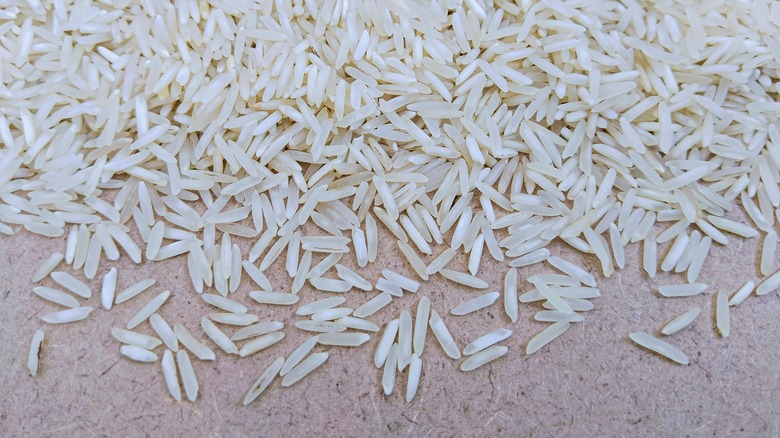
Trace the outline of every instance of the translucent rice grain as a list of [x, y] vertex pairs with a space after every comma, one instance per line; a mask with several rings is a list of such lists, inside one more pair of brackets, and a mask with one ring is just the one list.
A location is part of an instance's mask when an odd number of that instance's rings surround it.
[[85, 319], [93, 309], [92, 307], [78, 307], [47, 314], [42, 317], [42, 321], [52, 324], [59, 324], [79, 321]]
[[254, 291], [249, 293], [250, 297], [257, 302], [262, 304], [283, 305], [291, 305], [297, 303], [300, 298], [296, 295], [281, 292], [261, 291]]
[[279, 373], [285, 361], [283, 357], [279, 357], [267, 368], [263, 372], [253, 384], [248, 391], [243, 400], [243, 405], [245, 406], [251, 403], [263, 393]]
[[83, 298], [90, 298], [92, 295], [92, 291], [87, 285], [73, 277], [69, 274], [64, 272], [52, 272], [51, 276], [54, 281], [67, 289]]
[[161, 316], [155, 313], [149, 319], [151, 326], [163, 342], [165, 343], [166, 347], [174, 352], [178, 351], [178, 339], [172, 328], [168, 324]]
[[755, 281], [749, 280], [742, 286], [736, 291], [729, 301], [729, 305], [734, 306], [738, 305], [745, 301], [748, 298], [755, 288]]
[[180, 324], [175, 324], [173, 328], [179, 342], [197, 357], [201, 360], [206, 361], [213, 361], [216, 357], [213, 351], [204, 344], [195, 338], [185, 327]]
[[370, 339], [370, 335], [363, 333], [323, 333], [318, 336], [318, 343], [322, 345], [351, 347], [356, 347], [362, 345]]
[[412, 355], [407, 380], [406, 398], [405, 399], [407, 403], [411, 402], [414, 398], [418, 390], [422, 369], [422, 362], [419, 355], [415, 353]]
[[461, 354], [452, 336], [440, 316], [435, 310], [431, 310], [430, 326], [434, 334], [442, 348], [449, 357], [453, 359], [460, 359]]
[[282, 384], [283, 387], [288, 387], [296, 383], [308, 375], [323, 364], [328, 359], [329, 355], [327, 352], [321, 352], [319, 353], [314, 353], [307, 358], [295, 367], [287, 374], [283, 377]]
[[460, 369], [467, 372], [473, 370], [482, 366], [505, 355], [508, 351], [508, 347], [504, 346], [492, 346], [473, 355], [466, 359], [461, 365]]
[[120, 353], [125, 356], [135, 361], [140, 362], [154, 362], [159, 358], [156, 354], [150, 351], [143, 348], [132, 345], [122, 345], [120, 348]]
[[563, 334], [570, 327], [570, 323], [567, 321], [560, 321], [550, 325], [532, 338], [528, 343], [526, 347], [526, 354], [528, 355], [532, 354], [551, 342], [553, 340]]
[[206, 318], [201, 318], [201, 326], [208, 337], [224, 351], [228, 354], [238, 354], [238, 350], [236, 346], [228, 336], [218, 328], [211, 321]]
[[286, 335], [282, 332], [273, 332], [268, 334], [258, 337], [244, 344], [239, 351], [239, 355], [242, 357], [246, 357], [269, 347], [282, 340]]
[[643, 332], [629, 333], [629, 336], [634, 342], [641, 346], [659, 354], [669, 359], [682, 365], [689, 365], [689, 358], [681, 351], [675, 347], [669, 344]]
[[190, 360], [189, 356], [186, 351], [182, 349], [176, 353], [176, 362], [178, 363], [179, 371], [181, 378], [188, 400], [194, 402], [197, 398], [199, 389], [199, 385]]
[[124, 344], [136, 346], [148, 350], [152, 350], [162, 343], [160, 339], [147, 335], [115, 327], [111, 327], [111, 335], [118, 341]]
[[288, 357], [285, 361], [279, 372], [279, 375], [284, 376], [290, 372], [295, 366], [299, 364], [302, 359], [307, 356], [312, 349], [318, 344], [318, 336], [316, 335], [309, 338], [298, 346]]
[[424, 296], [418, 302], [413, 334], [413, 351], [418, 356], [422, 356], [425, 344], [425, 339], [427, 335], [428, 323], [430, 312], [430, 300]]
[[39, 266], [33, 274], [32, 279], [31, 279], [33, 283], [40, 281], [50, 274], [64, 258], [63, 254], [59, 252], [54, 252]]
[[465, 315], [487, 307], [495, 303], [495, 302], [501, 295], [499, 292], [495, 291], [480, 296], [467, 301], [453, 308], [451, 312], [454, 315]]
[[265, 322], [249, 325], [240, 329], [233, 334], [230, 338], [233, 341], [239, 341], [273, 332], [282, 330], [284, 326], [283, 322], [273, 321], [267, 321]]
[[759, 296], [765, 295], [776, 290], [780, 287], [780, 271], [777, 271], [772, 275], [762, 282], [756, 289], [756, 294]]
[[109, 271], [104, 277], [102, 282], [101, 291], [101, 303], [105, 310], [110, 310], [114, 303], [117, 279], [117, 271], [115, 267], [112, 267]]
[[773, 230], [766, 234], [762, 247], [760, 262], [760, 271], [762, 275], [766, 276], [775, 271], [775, 267], [774, 263], [776, 250], [777, 238], [777, 232]]
[[170, 291], [164, 291], [148, 302], [128, 321], [127, 326], [128, 329], [132, 329], [144, 321], [157, 311], [165, 302], [170, 297]]
[[384, 364], [384, 368], [382, 378], [382, 385], [385, 396], [389, 395], [393, 392], [395, 380], [395, 375], [397, 367], [398, 351], [398, 344], [393, 344], [387, 356], [387, 359]]
[[71, 308], [76, 308], [80, 306], [79, 301], [74, 297], [64, 292], [57, 289], [42, 286], [38, 286], [33, 288], [34, 293], [40, 297], [56, 304]]
[[661, 332], [668, 336], [678, 332], [686, 327], [692, 323], [699, 315], [701, 311], [700, 307], [695, 307], [690, 309], [684, 313], [675, 318], [662, 328]]
[[181, 401], [181, 392], [173, 354], [171, 351], [166, 349], [163, 355], [161, 363], [163, 375], [169, 394], [177, 401]]
[[730, 312], [729, 308], [728, 297], [725, 292], [719, 291], [716, 296], [716, 325], [719, 331], [724, 338], [729, 336], [731, 323], [730, 322]]
[[512, 331], [507, 329], [500, 328], [479, 337], [464, 347], [463, 354], [466, 355], [472, 355], [508, 338], [512, 335]]

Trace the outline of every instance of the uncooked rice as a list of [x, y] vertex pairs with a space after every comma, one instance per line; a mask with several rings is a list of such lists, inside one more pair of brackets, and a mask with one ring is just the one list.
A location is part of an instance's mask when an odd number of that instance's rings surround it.
[[[152, 278], [116, 289], [134, 270], [116, 271], [119, 260], [186, 263], [191, 288], [176, 284], [173, 294], [197, 293], [207, 305], [199, 326], [225, 353], [246, 357], [282, 341], [292, 328], [315, 333], [286, 358], [276, 357], [247, 391], [243, 404], [250, 404], [280, 376], [286, 388], [324, 364], [330, 353], [312, 349], [363, 345], [381, 330], [374, 359], [385, 395], [393, 393], [397, 373], [407, 372], [406, 401], [410, 402], [421, 388], [423, 355], [429, 325], [447, 357], [462, 357], [454, 337], [430, 300], [432, 284], [449, 289], [499, 289], [459, 305], [451, 313], [494, 322], [494, 330], [465, 346], [461, 371], [473, 370], [507, 354], [508, 347], [496, 344], [520, 332], [520, 302], [534, 308], [534, 320], [552, 323], [526, 343], [526, 354], [533, 354], [585, 318], [599, 294], [593, 262], [605, 278], [625, 267], [650, 278], [676, 276], [684, 281], [658, 286], [660, 296], [703, 300], [710, 251], [763, 234], [757, 279], [750, 279], [730, 298], [717, 291], [715, 328], [726, 338], [731, 328], [730, 306], [780, 290], [774, 223], [780, 216], [779, 25], [767, 3], [730, 0], [686, 3], [618, 1], [422, 2], [277, 1], [261, 5], [250, 2], [57, 2], [51, 7], [36, 0], [16, 3], [0, 13], [0, 234], [23, 230], [64, 243], [36, 266], [32, 283], [54, 281], [35, 286], [32, 293], [60, 308], [41, 317], [48, 324], [85, 320], [93, 310], [91, 280], [101, 278], [100, 302], [105, 312], [156, 285]], [[118, 352], [137, 362], [154, 362], [163, 343], [162, 371], [170, 396], [181, 401], [180, 378], [188, 400], [195, 401], [200, 388], [187, 349], [200, 360], [215, 361], [218, 355], [184, 328], [197, 326], [197, 319], [166, 322], [181, 306], [167, 290], [147, 300], [123, 328], [107, 330], [121, 344]], [[690, 361], [680, 350], [641, 331], [628, 334], [635, 343], [682, 364]], [[693, 307], [660, 330], [667, 336], [695, 321], [700, 307]], [[39, 371], [43, 331], [36, 331], [27, 360], [31, 375]], [[629, 265], [627, 246], [641, 241], [642, 267]], [[476, 312], [503, 296], [503, 313], [488, 318]], [[489, 255], [507, 274], [480, 278]], [[276, 317], [296, 313], [297, 322], [260, 321], [258, 307]], [[564, 274], [526, 272], [545, 261]], [[382, 311], [395, 299], [403, 309], [394, 318]], [[518, 296], [518, 278], [526, 278], [535, 288]], [[244, 272], [260, 290], [245, 293]], [[380, 261], [382, 277], [376, 278], [368, 265]], [[278, 266], [290, 282], [269, 274]], [[143, 333], [147, 319], [157, 338]]]

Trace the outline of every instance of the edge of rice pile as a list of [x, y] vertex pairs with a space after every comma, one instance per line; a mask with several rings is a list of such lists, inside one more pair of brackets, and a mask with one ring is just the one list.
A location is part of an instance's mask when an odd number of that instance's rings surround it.
[[[288, 387], [327, 363], [330, 348], [356, 348], [377, 335], [375, 366], [383, 369], [382, 390], [391, 395], [397, 373], [408, 372], [405, 401], [414, 399], [422, 375], [428, 326], [447, 357], [461, 360], [453, 319], [477, 317], [483, 307], [504, 306], [508, 324], [517, 322], [519, 302], [538, 308], [534, 320], [550, 324], [526, 343], [526, 354], [537, 352], [582, 319], [600, 294], [595, 278], [625, 267], [624, 246], [642, 243], [643, 265], [627, 268], [653, 277], [660, 271], [679, 275], [681, 283], [658, 287], [663, 297], [693, 297], [712, 292], [697, 280], [712, 247], [764, 235], [759, 267], [764, 279], [750, 279], [730, 298], [717, 290], [717, 328], [724, 338], [731, 330], [729, 307], [780, 288], [780, 274], [775, 270], [776, 218], [780, 218], [780, 31], [780, 4], [771, 1], [629, 2], [500, 1], [352, 2], [348, 0], [255, 2], [242, 0], [218, 7], [192, 0], [163, 3], [129, 1], [116, 10], [110, 5], [61, 0], [52, 4], [33, 1], [0, 10], [0, 233], [28, 232], [65, 240], [65, 248], [47, 257], [33, 275], [35, 294], [59, 307], [41, 319], [50, 324], [74, 323], [119, 304], [137, 309], [133, 319], [112, 330], [126, 358], [144, 363], [160, 360], [169, 395], [195, 401], [198, 395], [197, 360], [214, 361], [221, 353], [272, 357], [243, 400], [248, 405], [275, 382]], [[210, 307], [195, 335], [164, 317], [170, 292], [149, 292], [153, 278], [127, 286], [113, 265], [124, 256], [136, 263], [176, 258], [187, 265], [193, 289]], [[460, 368], [467, 372], [506, 355], [512, 330], [498, 327], [466, 345]], [[439, 309], [425, 297], [426, 285], [444, 281], [484, 292], [455, 309]], [[362, 268], [377, 261], [381, 227], [408, 266], [408, 276], [385, 270], [379, 279], [367, 278]], [[640, 330], [629, 335], [637, 344], [683, 365], [689, 362], [683, 351]], [[561, 242], [598, 260], [601, 272], [592, 273], [548, 251], [550, 242]], [[300, 318], [293, 329], [275, 321], [259, 321], [249, 304], [297, 311]], [[313, 332], [287, 359], [268, 352], [285, 338], [285, 329]], [[43, 330], [34, 334], [28, 360], [32, 376], [44, 369]], [[380, 328], [377, 313], [396, 299], [409, 303], [396, 319]], [[507, 267], [505, 278], [480, 278], [481, 261], [491, 258]], [[352, 289], [379, 291], [356, 309], [339, 306]], [[280, 265], [293, 281], [291, 290], [277, 290], [265, 272]], [[700, 311], [695, 307], [671, 322], [662, 332], [669, 336], [692, 323]], [[550, 272], [523, 278], [522, 268], [546, 262]], [[466, 269], [449, 263], [459, 251], [469, 254]], [[253, 290], [251, 302], [238, 290], [249, 281]], [[93, 280], [100, 282], [100, 297], [92, 298]], [[744, 210], [746, 221], [734, 221], [735, 210]]]

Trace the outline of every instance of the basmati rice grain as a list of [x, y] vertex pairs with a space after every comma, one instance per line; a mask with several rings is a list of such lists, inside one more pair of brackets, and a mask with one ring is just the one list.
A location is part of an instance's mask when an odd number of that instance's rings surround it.
[[689, 235], [682, 233], [677, 236], [662, 263], [661, 268], [662, 272], [668, 272], [672, 270], [680, 259], [686, 247], [689, 240]]
[[170, 291], [166, 290], [155, 297], [146, 304], [128, 321], [127, 326], [128, 329], [132, 329], [144, 321], [157, 311], [165, 302], [170, 297]]
[[101, 303], [106, 310], [110, 310], [113, 305], [115, 294], [117, 278], [117, 271], [115, 267], [112, 267], [109, 271], [104, 277], [102, 282], [101, 291]]
[[689, 365], [689, 358], [681, 351], [675, 347], [648, 334], [643, 332], [635, 332], [629, 334], [630, 339], [639, 345], [682, 365]]
[[284, 326], [283, 322], [275, 321], [267, 321], [264, 322], [246, 326], [235, 332], [230, 338], [233, 341], [238, 341], [273, 332], [282, 330]]
[[322, 345], [351, 347], [356, 347], [361, 345], [370, 340], [370, 335], [363, 333], [325, 333], [318, 335], [318, 343]]
[[431, 309], [431, 316], [429, 322], [431, 328], [434, 334], [442, 348], [449, 357], [453, 359], [460, 359], [461, 354], [455, 342], [441, 317], [435, 310]]
[[462, 362], [460, 369], [465, 372], [473, 370], [482, 366], [505, 355], [508, 351], [508, 347], [495, 345], [470, 356]]
[[174, 352], [178, 352], [178, 339], [173, 330], [163, 317], [155, 313], [149, 317], [150, 324], [159, 337], [165, 344], [167, 348]]
[[259, 290], [248, 293], [250, 297], [259, 303], [263, 304], [282, 305], [291, 305], [297, 303], [300, 298], [296, 295], [282, 292], [260, 291]]
[[318, 344], [318, 334], [309, 338], [298, 346], [288, 357], [279, 371], [279, 375], [283, 377], [291, 371], [295, 366], [299, 364], [302, 359]]
[[755, 281], [749, 280], [735, 292], [729, 301], [729, 305], [733, 306], [738, 305], [745, 301], [748, 298], [755, 288]]
[[702, 283], [692, 283], [690, 284], [668, 285], [662, 285], [658, 287], [659, 293], [665, 297], [686, 297], [701, 294], [707, 287], [707, 285]]
[[332, 308], [330, 309], [323, 310], [312, 315], [311, 318], [314, 321], [331, 321], [350, 315], [354, 310], [350, 308]]
[[684, 313], [675, 318], [662, 328], [661, 332], [665, 335], [671, 335], [676, 333], [688, 326], [698, 317], [701, 311], [700, 307], [695, 307], [690, 309]]
[[510, 267], [522, 267], [531, 265], [542, 262], [548, 259], [550, 255], [550, 251], [545, 248], [540, 248], [511, 261], [509, 264]]
[[412, 350], [412, 330], [413, 330], [411, 314], [408, 310], [405, 309], [401, 311], [399, 322], [398, 337], [398, 363], [399, 371], [403, 371], [411, 360]]
[[129, 286], [119, 293], [114, 300], [115, 304], [119, 304], [124, 302], [134, 297], [147, 289], [157, 282], [153, 279], [145, 279], [133, 284], [134, 285]]
[[228, 325], [241, 326], [248, 326], [257, 323], [259, 319], [256, 315], [250, 314], [226, 313], [213, 313], [208, 316], [213, 321], [219, 323]]
[[71, 308], [76, 308], [80, 306], [79, 301], [74, 297], [60, 290], [42, 286], [38, 286], [33, 288], [35, 294], [44, 299], [63, 306]]
[[576, 322], [583, 322], [585, 317], [575, 312], [570, 314], [568, 314], [555, 310], [546, 310], [537, 312], [534, 316], [534, 320], [541, 322], [557, 322], [561, 321]]
[[379, 327], [369, 321], [363, 319], [357, 318], [350, 316], [345, 316], [340, 318], [335, 321], [345, 326], [348, 328], [358, 330], [373, 332], [379, 332]]
[[308, 375], [323, 364], [328, 359], [329, 355], [327, 352], [312, 353], [311, 355], [296, 366], [285, 375], [282, 381], [282, 387], [288, 387], [296, 383]]
[[447, 248], [435, 259], [426, 267], [426, 274], [432, 275], [440, 271], [443, 267], [447, 265], [452, 258], [456, 255], [456, 251], [450, 248]]
[[202, 294], [201, 297], [205, 302], [219, 309], [224, 310], [228, 312], [235, 313], [247, 313], [247, 308], [243, 305], [231, 299], [217, 295], [211, 294]]
[[506, 339], [512, 335], [512, 331], [507, 329], [500, 328], [479, 337], [464, 347], [463, 354], [466, 355], [472, 355], [481, 351], [493, 345]]
[[428, 322], [430, 313], [430, 301], [427, 297], [423, 296], [418, 303], [413, 333], [413, 351], [418, 356], [422, 356], [425, 344], [425, 339], [427, 335]]
[[120, 348], [120, 353], [125, 356], [132, 360], [139, 362], [154, 362], [159, 358], [156, 354], [150, 351], [143, 348], [132, 345], [122, 345]]
[[282, 332], [274, 332], [258, 337], [244, 344], [239, 351], [239, 355], [242, 357], [246, 357], [269, 347], [282, 340], [286, 335]]
[[37, 376], [42, 352], [42, 346], [45, 335], [43, 329], [38, 329], [34, 334], [31, 341], [30, 349], [29, 349], [27, 366], [30, 373], [33, 377]]
[[279, 357], [265, 370], [253, 384], [248, 391], [243, 400], [243, 404], [244, 406], [248, 405], [260, 396], [267, 388], [279, 373], [285, 361], [283, 357]]
[[391, 351], [391, 347], [393, 347], [400, 324], [400, 319], [394, 319], [388, 323], [377, 346], [374, 357], [374, 363], [377, 368], [380, 368], [385, 362]]
[[460, 316], [468, 314], [492, 305], [501, 295], [497, 290], [480, 296], [467, 301], [459, 305], [452, 309], [451, 314]]
[[184, 388], [188, 399], [193, 402], [197, 399], [199, 388], [198, 382], [188, 354], [184, 349], [181, 349], [176, 352], [176, 362], [178, 363], [179, 371]]
[[161, 363], [163, 375], [168, 390], [171, 396], [177, 401], [181, 401], [181, 392], [173, 354], [171, 350], [165, 349]]
[[719, 331], [724, 338], [729, 336], [730, 330], [730, 314], [727, 294], [721, 291], [716, 294], [716, 325]]
[[414, 398], [418, 390], [422, 369], [422, 362], [419, 355], [415, 353], [413, 354], [411, 359], [407, 381], [406, 397], [405, 399], [407, 403], [411, 402]]
[[578, 266], [566, 260], [556, 256], [548, 257], [547, 261], [562, 272], [589, 286], [594, 287], [596, 286], [596, 282], [593, 276]]
[[152, 350], [162, 343], [160, 339], [147, 335], [115, 327], [111, 327], [111, 333], [114, 338], [121, 343], [136, 346], [148, 350]]
[[396, 243], [403, 254], [413, 269], [423, 281], [428, 281], [428, 275], [426, 272], [427, 267], [424, 263], [409, 245], [405, 242], [398, 240]]
[[382, 381], [382, 385], [385, 396], [392, 394], [394, 387], [398, 356], [398, 344], [393, 344], [387, 356], [384, 366]]
[[154, 260], [158, 254], [163, 242], [163, 238], [165, 231], [165, 227], [164, 222], [158, 221], [151, 229], [147, 243], [145, 255], [148, 260]]
[[756, 289], [756, 294], [759, 296], [765, 295], [780, 288], [780, 270], [779, 270], [762, 282]]
[[655, 231], [651, 227], [643, 241], [643, 268], [650, 278], [654, 278], [657, 271], [657, 245]]
[[336, 296], [338, 297], [330, 297], [312, 302], [301, 306], [295, 311], [297, 315], [305, 316], [312, 315], [323, 310], [329, 309], [338, 306], [346, 301], [346, 298]]
[[416, 293], [419, 289], [420, 283], [412, 279], [392, 271], [383, 268], [382, 272], [383, 276], [389, 281], [402, 289], [412, 293]]
[[528, 355], [532, 354], [551, 342], [553, 340], [567, 331], [570, 326], [569, 321], [560, 321], [550, 325], [532, 338], [528, 343], [526, 347], [526, 354]]
[[51, 273], [51, 276], [54, 281], [70, 291], [78, 295], [83, 298], [90, 298], [92, 295], [92, 291], [87, 285], [73, 277], [69, 273], [58, 271]]
[[373, 288], [370, 282], [364, 278], [354, 271], [340, 264], [336, 264], [337, 274], [341, 279], [348, 282], [353, 287], [363, 290], [367, 291], [371, 291]]
[[92, 307], [78, 307], [47, 314], [42, 317], [42, 321], [52, 324], [59, 324], [79, 321], [85, 319], [93, 309]]
[[33, 274], [32, 278], [32, 282], [36, 283], [42, 280], [46, 277], [57, 267], [64, 257], [62, 253], [58, 252], [54, 252], [39, 266]]
[[771, 274], [775, 269], [774, 263], [776, 251], [777, 235], [776, 231], [772, 230], [766, 236], [763, 243], [760, 262], [760, 271], [762, 275], [766, 276]]
[[469, 287], [477, 289], [486, 289], [489, 285], [486, 281], [471, 275], [462, 272], [446, 269], [442, 269], [438, 272], [446, 278], [452, 281], [463, 285]]
[[223, 332], [212, 322], [206, 318], [201, 318], [201, 326], [208, 337], [228, 354], [238, 354], [238, 350], [236, 346], [228, 336]]
[[173, 328], [179, 342], [199, 359], [205, 361], [213, 361], [216, 357], [212, 350], [193, 336], [182, 324], [175, 324]]
[[303, 321], [299, 321], [295, 323], [295, 327], [305, 331], [309, 331], [322, 333], [341, 332], [345, 331], [348, 328], [344, 325], [333, 321], [317, 321], [305, 320]]
[[701, 241], [695, 252], [687, 271], [687, 281], [691, 283], [695, 282], [708, 255], [712, 242], [711, 236], [705, 236]]

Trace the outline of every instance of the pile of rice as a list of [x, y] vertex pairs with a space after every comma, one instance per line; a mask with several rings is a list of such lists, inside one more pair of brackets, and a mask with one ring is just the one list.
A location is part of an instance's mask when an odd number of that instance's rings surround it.
[[[582, 320], [600, 293], [596, 280], [625, 267], [624, 246], [642, 244], [642, 266], [626, 266], [653, 278], [658, 271], [677, 273], [678, 283], [659, 286], [659, 295], [672, 298], [717, 293], [715, 329], [724, 337], [730, 333], [729, 307], [780, 288], [775, 259], [775, 219], [780, 220], [780, 3], [767, 0], [641, 1], [375, 0], [175, 1], [6, 0], [0, 16], [0, 232], [10, 234], [22, 230], [63, 240], [63, 250], [48, 257], [33, 276], [33, 292], [52, 303], [52, 312], [42, 317], [44, 327], [88, 319], [95, 307], [136, 306], [134, 318], [95, 332], [118, 340], [118, 352], [133, 361], [159, 363], [171, 397], [197, 399], [197, 366], [223, 354], [268, 356], [243, 401], [248, 404], [269, 387], [290, 386], [327, 363], [329, 348], [372, 344], [384, 394], [393, 393], [398, 373], [406, 373], [405, 400], [412, 401], [423, 376], [426, 338], [467, 372], [506, 355], [513, 326], [530, 317], [550, 325], [525, 343], [527, 355], [537, 351]], [[116, 263], [123, 256], [138, 263], [176, 258], [188, 266], [193, 288], [211, 310], [201, 321], [166, 321], [168, 292], [154, 289], [154, 278], [120, 288]], [[748, 278], [738, 291], [715, 290], [697, 280], [712, 245], [761, 237], [760, 278]], [[479, 318], [489, 306], [502, 306], [505, 314], [493, 330], [461, 347], [447, 328], [461, 318]], [[442, 308], [426, 297], [426, 284], [448, 282], [483, 291], [453, 309]], [[380, 278], [367, 278], [362, 269], [376, 261], [379, 244], [394, 250], [409, 266], [405, 274], [384, 269]], [[683, 365], [690, 359], [673, 344], [638, 330], [628, 336], [639, 345]], [[550, 242], [562, 242], [598, 261], [601, 272], [591, 272], [549, 251]], [[294, 327], [260, 319], [251, 311], [259, 306], [294, 311], [301, 317]], [[30, 371], [34, 376], [45, 361], [44, 330], [31, 325]], [[285, 359], [272, 351], [293, 329], [313, 334]], [[660, 331], [667, 337], [687, 327], [702, 311], [687, 307]], [[394, 300], [402, 300], [406, 309], [382, 328], [371, 321]], [[264, 272], [281, 265], [292, 280], [291, 290], [277, 290]], [[480, 264], [487, 257], [504, 264], [503, 278], [480, 278]], [[340, 307], [346, 293], [371, 294], [359, 308]], [[468, 254], [468, 272], [449, 263], [460, 251]], [[525, 266], [548, 266], [549, 273], [525, 276]], [[732, 220], [741, 208], [749, 223]]]

